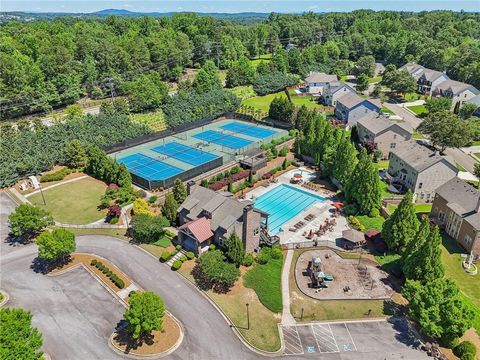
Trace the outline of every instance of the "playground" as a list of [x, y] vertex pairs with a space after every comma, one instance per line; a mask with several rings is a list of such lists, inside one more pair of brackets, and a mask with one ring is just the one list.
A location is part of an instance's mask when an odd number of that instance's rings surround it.
[[334, 250], [324, 249], [318, 250], [310, 250], [301, 254], [297, 261], [295, 269], [295, 279], [300, 290], [307, 296], [320, 300], [388, 299], [394, 293], [387, 280], [388, 274], [378, 268], [378, 264], [368, 258], [348, 259], [340, 257]]

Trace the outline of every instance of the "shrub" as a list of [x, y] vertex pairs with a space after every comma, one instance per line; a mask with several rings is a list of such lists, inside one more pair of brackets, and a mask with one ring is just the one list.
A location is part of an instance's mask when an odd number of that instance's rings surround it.
[[112, 217], [111, 219], [110, 217], [109, 223], [112, 224], [117, 224], [119, 222], [119, 218], [117, 217]]
[[162, 262], [166, 262], [167, 261], [171, 258], [171, 254], [167, 251], [166, 251], [161, 254], [160, 259]]
[[133, 290], [129, 292], [128, 297], [130, 297], [136, 293], [136, 292], [137, 291]]
[[468, 341], [462, 341], [462, 342], [453, 348], [453, 353], [462, 360], [475, 360], [476, 354], [476, 348], [474, 344], [472, 342]]
[[373, 208], [370, 212], [369, 217], [378, 217], [380, 214], [379, 210], [377, 208]]
[[177, 251], [183, 250], [182, 249], [182, 245], [178, 244], [179, 245], [175, 245], [177, 246], [175, 247]]
[[262, 264], [267, 264], [268, 262], [271, 258], [271, 249], [266, 247], [264, 247], [258, 254], [255, 260], [256, 260], [257, 263]]
[[90, 264], [93, 266], [96, 266], [97, 264], [97, 260], [95, 259], [93, 259]]
[[351, 215], [349, 217], [348, 215], [348, 220], [353, 227], [357, 230], [363, 232], [366, 230], [364, 225], [355, 217]]
[[158, 200], [158, 196], [154, 195], [150, 196], [148, 199], [148, 203], [153, 204]]
[[187, 259], [190, 260], [194, 258], [195, 256], [196, 255], [192, 252], [190, 251], [189, 250], [186, 254]]
[[117, 278], [115, 282], [114, 282], [117, 287], [121, 289], [123, 289], [125, 286], [124, 281], [121, 279]]
[[358, 211], [358, 209], [356, 205], [354, 204], [349, 204], [345, 206], [344, 206], [343, 210], [345, 215], [347, 216], [356, 215]]
[[212, 251], [216, 249], [216, 248], [215, 244], [210, 244], [209, 246], [209, 250]]
[[72, 171], [72, 170], [68, 168], [64, 168], [62, 169], [52, 173], [41, 176], [40, 181], [41, 182], [47, 182], [58, 181], [62, 180], [68, 175], [73, 172]]
[[252, 255], [248, 253], [246, 254], [245, 255], [245, 256], [243, 260], [243, 265], [247, 267], [251, 266], [253, 263], [254, 259]]
[[108, 210], [108, 212], [107, 216], [111, 218], [116, 217], [120, 217], [121, 213], [121, 207], [118, 205], [111, 205]]
[[174, 233], [167, 229], [164, 230], [165, 235], [171, 238], [173, 238], [177, 236]]
[[175, 260], [177, 261], [174, 261], [171, 268], [176, 271], [176, 270], [180, 269], [183, 263], [179, 260]]
[[271, 258], [274, 259], [281, 259], [282, 257], [282, 253], [281, 249], [278, 245], [273, 247], [270, 253]]

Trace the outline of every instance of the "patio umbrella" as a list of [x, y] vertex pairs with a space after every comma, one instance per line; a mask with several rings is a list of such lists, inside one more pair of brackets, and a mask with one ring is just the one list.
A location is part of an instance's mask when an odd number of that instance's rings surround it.
[[344, 204], [341, 202], [335, 202], [331, 205], [334, 207], [338, 209], [339, 209], [343, 208]]
[[302, 177], [302, 174], [298, 173], [295, 173], [294, 176], [294, 178], [299, 179], [303, 178]]

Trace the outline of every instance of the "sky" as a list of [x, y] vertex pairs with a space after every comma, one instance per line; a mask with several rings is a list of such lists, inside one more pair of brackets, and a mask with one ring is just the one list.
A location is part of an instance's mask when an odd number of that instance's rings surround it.
[[0, 0], [0, 11], [50, 12], [77, 12], [87, 13], [107, 9], [124, 9], [137, 12], [181, 12], [188, 11], [218, 13], [259, 12], [265, 12], [300, 13], [305, 11], [322, 12], [329, 12], [333, 11], [342, 12], [358, 9], [389, 10], [419, 11], [426, 10], [451, 10], [480, 11], [480, 0], [469, 1], [459, 0], [444, 1], [440, 0], [404, 0], [400, 1], [392, 0], [352, 0], [348, 1], [336, 0], [217, 0], [178, 0], [174, 1], [150, 0], [83, 0], [79, 1], [69, 0]]

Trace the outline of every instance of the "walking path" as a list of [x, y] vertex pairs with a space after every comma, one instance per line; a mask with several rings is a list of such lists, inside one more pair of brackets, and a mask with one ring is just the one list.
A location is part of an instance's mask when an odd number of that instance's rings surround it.
[[184, 250], [183, 249], [181, 250], [169, 260], [165, 263], [170, 267], [172, 267], [173, 263], [178, 260], [179, 260], [184, 256], [185, 256]]
[[283, 308], [281, 325], [295, 325], [296, 322], [290, 311], [289, 274], [294, 252], [294, 250], [289, 249], [287, 253], [282, 271], [282, 300]]
[[85, 175], [71, 179], [63, 181], [57, 183], [46, 187], [42, 187], [41, 190], [39, 189], [32, 192], [23, 196], [26, 198], [27, 198], [42, 191], [43, 191], [59, 186], [69, 183], [77, 181], [89, 177], [88, 175]]

